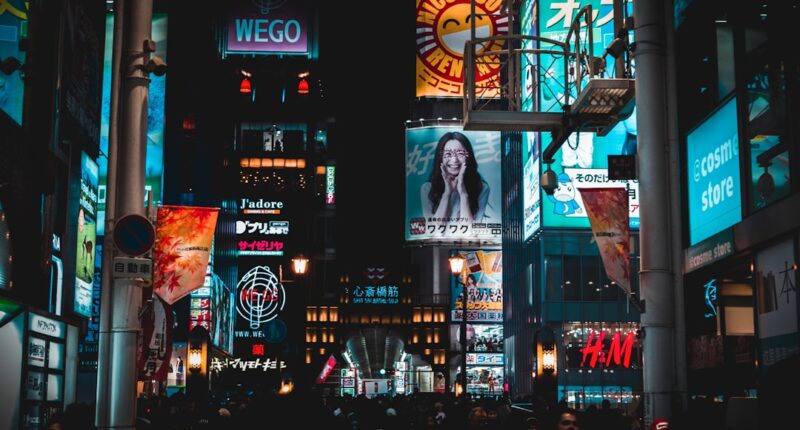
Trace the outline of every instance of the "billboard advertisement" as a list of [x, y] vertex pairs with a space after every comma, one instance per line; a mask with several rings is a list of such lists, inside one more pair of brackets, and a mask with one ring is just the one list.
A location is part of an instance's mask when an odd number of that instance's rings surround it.
[[500, 133], [465, 131], [460, 127], [444, 126], [415, 128], [406, 130], [406, 196], [405, 239], [410, 242], [439, 242], [480, 241], [486, 243], [501, 243], [501, 198]]
[[[618, 187], [627, 189], [629, 194], [630, 228], [639, 228], [639, 204], [638, 181], [613, 181], [608, 178], [607, 156], [635, 154], [637, 137], [636, 116], [635, 112], [620, 122], [605, 136], [597, 136], [593, 133], [585, 132], [572, 133], [556, 154], [551, 168], [557, 173], [559, 186], [554, 194], [542, 199], [542, 224], [546, 227], [589, 228], [589, 222], [586, 211], [577, 188], [597, 188]], [[541, 37], [562, 41], [566, 39], [572, 19], [583, 6], [591, 4], [593, 9], [593, 47], [595, 56], [601, 56], [607, 47], [616, 37], [613, 26], [613, 12], [611, 3], [599, 0], [583, 0], [572, 3], [564, 3], [551, 0], [540, 1], [538, 25]], [[541, 54], [539, 58], [539, 67], [548, 71], [540, 74], [537, 112], [561, 112], [565, 101], [563, 59], [560, 55]], [[606, 77], [614, 77], [613, 57], [607, 56]], [[541, 133], [541, 150], [548, 146], [551, 140], [550, 133]], [[572, 86], [570, 100], [577, 96]]]
[[452, 276], [451, 287], [451, 318], [453, 322], [461, 321], [462, 317], [465, 284], [466, 282], [467, 321], [474, 322], [502, 322], [503, 306], [502, 275], [502, 251], [456, 251], [455, 253], [466, 258], [465, 276]]
[[741, 187], [737, 111], [737, 102], [735, 97], [723, 105], [699, 126], [687, 135], [687, 157], [689, 217], [690, 244], [694, 245], [720, 231], [737, 223], [742, 220], [741, 197]]
[[523, 194], [524, 227], [523, 238], [527, 240], [530, 237], [541, 228], [541, 199], [540, 176], [540, 151], [537, 133], [529, 132], [522, 132], [522, 139], [523, 181], [524, 185]]
[[[26, 53], [20, 49], [20, 39], [27, 37], [28, 19], [27, 1], [19, 0], [5, 0], [0, 3], [0, 59], [7, 60], [12, 57], [17, 59], [21, 65], [26, 62]], [[20, 71], [16, 70], [9, 75], [0, 72], [0, 109], [18, 124], [22, 124], [24, 85]]]
[[[416, 42], [417, 46], [416, 59], [416, 97], [462, 97], [463, 91], [464, 43], [471, 38], [470, 0], [450, 0], [446, 2], [437, 0], [416, 0]], [[508, 17], [501, 14], [502, 0], [475, 1], [476, 15], [475, 27], [476, 37], [481, 38], [508, 34]], [[477, 87], [490, 87], [497, 88], [499, 84], [499, 59], [483, 58], [489, 63], [477, 70], [475, 78]], [[493, 42], [478, 52], [499, 50], [504, 46], [502, 42]], [[488, 97], [496, 96], [496, 90], [487, 92]]]
[[761, 362], [763, 366], [770, 366], [790, 356], [798, 354], [798, 336], [796, 259], [792, 240], [786, 240], [758, 253], [755, 260], [758, 313], [758, 334], [761, 345]]
[[[503, 324], [467, 324], [467, 352], [503, 352]], [[450, 337], [451, 341], [450, 348], [451, 351], [457, 351], [461, 350], [460, 343], [460, 324], [451, 324], [450, 330]]]
[[502, 394], [504, 381], [504, 367], [500, 366], [471, 366], [467, 368], [467, 393], [471, 394], [492, 395], [497, 395]]
[[[151, 191], [153, 195], [153, 201], [157, 204], [161, 202], [163, 165], [164, 123], [165, 91], [166, 75], [158, 76], [151, 73], [150, 77], [147, 122], [145, 186], [145, 191]], [[112, 63], [113, 33], [114, 15], [107, 15], [106, 23], [105, 49], [103, 63], [103, 88], [100, 130], [100, 152], [108, 155], [109, 120], [110, 110]], [[154, 13], [152, 23], [152, 37], [157, 49], [153, 54], [167, 62], [167, 15], [162, 13]], [[98, 235], [104, 235], [107, 174], [107, 157], [99, 157], [99, 168], [98, 214], [97, 218]]]
[[76, 263], [76, 274], [73, 310], [80, 315], [91, 317], [92, 313], [92, 295], [96, 252], [96, 231], [97, 227], [96, 218], [97, 214], [98, 166], [87, 154], [81, 152], [81, 166], [80, 189], [77, 220], [78, 225]]
[[287, 54], [306, 54], [309, 50], [309, 22], [308, 18], [309, 12], [306, 2], [301, 0], [262, 2], [257, 2], [240, 0], [235, 2], [228, 14], [226, 45], [226, 53], [264, 53]]

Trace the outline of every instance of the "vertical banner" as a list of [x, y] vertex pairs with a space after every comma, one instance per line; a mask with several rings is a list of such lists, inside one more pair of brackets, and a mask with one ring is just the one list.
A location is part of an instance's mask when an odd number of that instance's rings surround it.
[[[465, 42], [471, 38], [470, 0], [417, 0], [416, 15], [417, 50], [416, 57], [416, 97], [462, 97], [463, 91], [464, 55]], [[503, 0], [488, 0], [475, 3], [476, 24], [476, 37], [483, 38], [508, 34], [508, 17], [501, 14]], [[477, 88], [492, 88], [486, 92], [485, 96], [490, 97], [496, 96], [499, 85], [499, 57], [483, 57], [483, 66], [478, 69], [475, 78]], [[493, 41], [477, 51], [499, 51], [504, 45], [502, 41]]]
[[163, 381], [167, 379], [172, 349], [172, 338], [173, 322], [172, 309], [156, 296], [152, 302], [152, 307], [147, 308], [141, 319], [142, 329], [142, 341], [138, 366], [142, 379]]
[[630, 256], [628, 201], [628, 191], [624, 188], [580, 188], [579, 190], [586, 208], [595, 240], [598, 246], [603, 263], [608, 277], [615, 282], [629, 295], [631, 291], [630, 282]]
[[203, 285], [218, 214], [218, 208], [166, 206], [158, 209], [155, 249], [153, 254], [154, 262], [154, 292], [170, 305]]

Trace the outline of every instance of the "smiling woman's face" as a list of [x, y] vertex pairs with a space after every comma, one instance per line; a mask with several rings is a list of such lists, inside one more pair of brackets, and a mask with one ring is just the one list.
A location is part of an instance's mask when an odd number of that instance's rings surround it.
[[465, 147], [457, 140], [453, 139], [448, 141], [443, 148], [442, 155], [442, 159], [446, 173], [449, 175], [457, 176], [461, 168], [466, 162], [469, 155]]

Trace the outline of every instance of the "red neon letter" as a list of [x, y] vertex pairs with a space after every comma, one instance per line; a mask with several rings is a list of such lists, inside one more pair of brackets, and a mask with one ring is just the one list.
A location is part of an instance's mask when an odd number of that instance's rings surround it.
[[[634, 337], [634, 332], [630, 332], [626, 335], [626, 339], [622, 345], [620, 343], [620, 334], [618, 331], [614, 336], [605, 362], [606, 366], [610, 366], [613, 360], [618, 367], [623, 359], [623, 365], [626, 369], [630, 367], [630, 361]], [[624, 353], [624, 361], [623, 358], [623, 351]]]
[[593, 345], [594, 332], [590, 332], [589, 338], [587, 342], [585, 347], [580, 350], [583, 354], [583, 358], [581, 363], [581, 367], [584, 367], [588, 354], [592, 356], [590, 363], [590, 368], [595, 368], [598, 360], [598, 357], [602, 351], [603, 341], [605, 336], [605, 332], [601, 332], [596, 342]]

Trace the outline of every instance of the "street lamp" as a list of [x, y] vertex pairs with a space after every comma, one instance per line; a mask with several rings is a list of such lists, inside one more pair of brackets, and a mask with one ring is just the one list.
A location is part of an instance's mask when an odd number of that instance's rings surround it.
[[466, 258], [460, 255], [455, 255], [448, 259], [450, 265], [451, 273], [455, 276], [461, 275], [462, 287], [461, 299], [462, 305], [462, 316], [460, 326], [461, 365], [461, 377], [459, 382], [461, 385], [462, 391], [466, 397], [467, 390], [467, 377], [466, 373], [467, 353], [467, 301], [467, 274], [465, 268]]
[[[305, 274], [308, 268], [309, 259], [304, 257], [302, 254], [297, 257], [291, 259], [292, 265], [292, 270], [295, 274], [300, 275]], [[279, 264], [279, 280], [280, 284], [294, 282], [294, 280], [288, 280], [283, 278], [283, 271], [282, 264]]]

